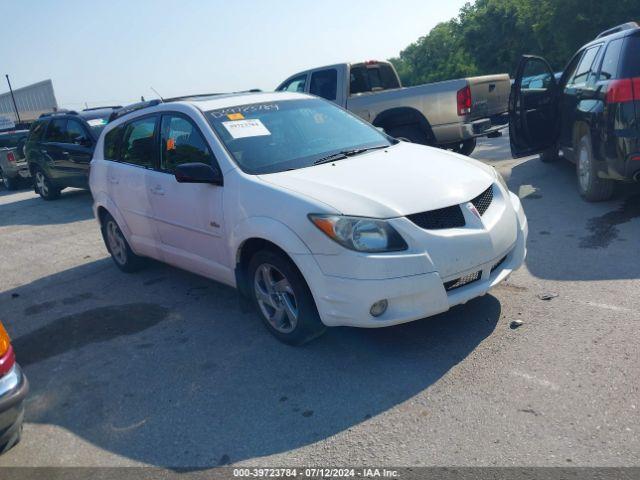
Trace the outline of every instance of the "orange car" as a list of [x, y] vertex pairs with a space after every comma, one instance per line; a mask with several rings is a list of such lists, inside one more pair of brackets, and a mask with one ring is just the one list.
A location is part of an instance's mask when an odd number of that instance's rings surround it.
[[28, 380], [15, 360], [15, 354], [11, 345], [10, 338], [0, 321], [0, 453], [3, 453], [19, 442], [21, 434], [24, 414], [24, 401], [29, 389]]

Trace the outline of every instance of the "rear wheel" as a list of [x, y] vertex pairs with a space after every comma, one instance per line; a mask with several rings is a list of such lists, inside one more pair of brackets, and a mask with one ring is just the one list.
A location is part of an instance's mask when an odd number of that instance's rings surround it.
[[540, 160], [544, 163], [551, 163], [557, 161], [559, 157], [558, 152], [558, 150], [555, 146], [553, 147], [540, 153], [539, 156]]
[[34, 183], [35, 181], [35, 189], [38, 194], [45, 200], [53, 200], [59, 198], [60, 194], [60, 189], [54, 186], [52, 182], [42, 170], [38, 169], [35, 174]]
[[426, 145], [430, 145], [431, 143], [428, 135], [417, 125], [413, 124], [403, 125], [391, 127], [387, 129], [387, 133], [392, 137], [404, 141]]
[[301, 345], [315, 338], [323, 333], [326, 328], [321, 321], [312, 295], [307, 284], [302, 275], [288, 257], [280, 252], [269, 250], [264, 250], [256, 253], [249, 263], [247, 279], [251, 282], [250, 290], [253, 302], [264, 324], [271, 333], [282, 342], [292, 345]]
[[107, 212], [103, 218], [101, 228], [103, 239], [108, 250], [111, 255], [114, 262], [119, 269], [127, 273], [134, 272], [142, 268], [145, 262], [145, 258], [137, 255], [132, 251], [120, 228], [114, 218]]
[[1, 169], [0, 170], [0, 184], [2, 184], [6, 190], [15, 190], [19, 187], [19, 183], [17, 178], [14, 178], [5, 176]]
[[597, 165], [593, 157], [591, 139], [589, 133], [585, 133], [579, 138], [576, 150], [577, 154], [576, 161], [576, 169], [578, 180], [578, 186], [580, 194], [585, 200], [592, 202], [602, 201], [610, 199], [613, 195], [614, 189], [614, 182], [609, 179], [599, 178], [598, 173]]
[[471, 155], [476, 148], [477, 142], [476, 138], [470, 138], [454, 145], [451, 149], [455, 152], [467, 156]]

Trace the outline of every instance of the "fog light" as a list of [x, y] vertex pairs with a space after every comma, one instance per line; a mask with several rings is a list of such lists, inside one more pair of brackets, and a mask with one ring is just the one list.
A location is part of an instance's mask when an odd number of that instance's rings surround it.
[[387, 309], [388, 305], [388, 300], [384, 299], [373, 304], [370, 309], [370, 314], [375, 317], [377, 317], [383, 314]]

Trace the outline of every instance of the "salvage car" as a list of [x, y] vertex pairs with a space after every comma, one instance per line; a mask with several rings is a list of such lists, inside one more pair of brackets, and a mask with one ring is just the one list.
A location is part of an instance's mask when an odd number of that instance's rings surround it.
[[326, 326], [384, 327], [435, 315], [488, 292], [522, 264], [526, 254], [527, 222], [519, 197], [509, 191], [502, 177], [494, 168], [453, 152], [395, 140], [332, 102], [303, 94], [283, 92], [225, 95], [151, 102], [121, 110], [102, 132], [91, 163], [90, 180], [95, 212], [106, 246], [118, 268], [126, 272], [139, 269], [147, 256], [233, 286], [254, 306], [268, 329], [279, 339], [290, 344], [302, 344], [323, 332]]
[[29, 130], [16, 130], [0, 133], [0, 183], [8, 190], [14, 190], [18, 188], [23, 179], [28, 179], [30, 175], [24, 153], [24, 146]]
[[449, 80], [404, 88], [394, 67], [390, 62], [371, 60], [365, 62], [336, 64], [296, 73], [283, 82], [276, 90], [310, 93], [334, 102], [347, 109], [394, 137], [407, 141], [449, 149], [469, 156], [475, 148], [477, 136], [500, 136], [500, 130], [506, 126], [510, 79], [507, 73]]
[[569, 62], [559, 79], [545, 59], [529, 55], [523, 57], [518, 67], [510, 102], [510, 133], [511, 151], [514, 158], [539, 153], [541, 161], [548, 163], [563, 157], [576, 164], [577, 187], [580, 194], [586, 201], [602, 201], [613, 197], [615, 182], [640, 182], [640, 61], [640, 26], [633, 21], [602, 32], [592, 41], [580, 48]]
[[16, 362], [15, 355], [9, 335], [0, 321], [0, 453], [4, 453], [20, 441], [22, 430], [24, 414], [24, 401], [29, 389], [28, 380]]
[[88, 180], [89, 166], [98, 136], [108, 121], [112, 113], [121, 106], [103, 107], [86, 109], [80, 112], [72, 111], [60, 111], [41, 115], [39, 119], [32, 124], [25, 146], [25, 153], [29, 171], [34, 179], [34, 191], [45, 200], [54, 200], [60, 197], [61, 191], [68, 187], [88, 189]]

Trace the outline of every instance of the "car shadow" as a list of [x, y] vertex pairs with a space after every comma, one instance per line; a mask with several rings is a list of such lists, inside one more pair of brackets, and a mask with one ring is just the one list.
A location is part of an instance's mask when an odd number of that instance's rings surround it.
[[[140, 274], [124, 275], [110, 264], [110, 259], [102, 259], [40, 279], [20, 288], [0, 293], [0, 305], [7, 314], [5, 323], [13, 336], [15, 351], [31, 382], [31, 393], [27, 405], [26, 422], [59, 426], [109, 452], [151, 465], [177, 468], [198, 469], [298, 449], [345, 431], [407, 401], [439, 380], [444, 374], [470, 354], [495, 328], [501, 313], [500, 302], [490, 294], [431, 318], [383, 329], [334, 328], [312, 343], [296, 349], [277, 342], [266, 330], [255, 314], [240, 313], [235, 290], [171, 267], [154, 263]], [[29, 303], [43, 289], [47, 289], [48, 305]], [[21, 448], [43, 448], [24, 439]]]
[[640, 236], [640, 185], [616, 183], [616, 194], [612, 200], [592, 204], [582, 199], [578, 192], [575, 165], [562, 158], [552, 164], [545, 164], [535, 158], [515, 165], [508, 176], [508, 184], [511, 190], [520, 195], [528, 219], [529, 229], [528, 252], [526, 263], [528, 269], [536, 277], [555, 280], [595, 280], [634, 279], [640, 277], [640, 262], [631, 260], [631, 250]]
[[[69, 189], [62, 192], [60, 199], [53, 201], [45, 201], [35, 194], [30, 195], [23, 191], [0, 191], [0, 227], [16, 225], [36, 225], [63, 224], [92, 218], [92, 196], [88, 190]], [[29, 196], [25, 199], [25, 194]]]

